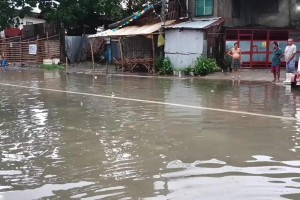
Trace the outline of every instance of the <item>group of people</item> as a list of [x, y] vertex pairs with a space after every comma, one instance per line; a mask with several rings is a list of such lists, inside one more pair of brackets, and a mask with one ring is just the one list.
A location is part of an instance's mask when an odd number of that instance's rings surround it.
[[[290, 80], [293, 73], [295, 73], [296, 69], [296, 55], [297, 49], [295, 45], [293, 43], [293, 39], [289, 38], [287, 42], [287, 45], [284, 52], [279, 48], [279, 46], [278, 42], [274, 41], [273, 43], [272, 64], [271, 71], [273, 75], [274, 78], [272, 82], [280, 82], [280, 67], [283, 57], [286, 63], [286, 78], [285, 83], [290, 83]], [[231, 67], [234, 72], [234, 74], [232, 78], [235, 79], [237, 74], [238, 75], [238, 79], [240, 79], [240, 70], [242, 63], [242, 52], [240, 48], [239, 49], [239, 45], [237, 42], [233, 45], [235, 46], [226, 54], [231, 57], [232, 57], [232, 63]]]

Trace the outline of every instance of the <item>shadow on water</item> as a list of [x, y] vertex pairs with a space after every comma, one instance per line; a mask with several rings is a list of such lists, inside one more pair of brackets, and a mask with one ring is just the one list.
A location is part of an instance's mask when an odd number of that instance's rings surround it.
[[291, 92], [283, 86], [266, 83], [243, 82], [239, 84], [228, 81], [217, 81], [190, 79], [164, 79], [102, 76], [68, 75], [56, 72], [41, 72], [11, 72], [1, 73], [0, 82], [61, 90], [66, 90], [164, 102], [242, 111], [288, 117], [296, 117], [296, 120], [279, 119], [180, 107], [82, 95], [3, 86], [0, 87], [0, 150], [1, 154], [0, 171], [0, 199], [35, 199], [39, 198], [86, 199], [208, 199], [245, 199], [300, 199], [299, 122], [299, 108], [300, 96], [298, 91]]

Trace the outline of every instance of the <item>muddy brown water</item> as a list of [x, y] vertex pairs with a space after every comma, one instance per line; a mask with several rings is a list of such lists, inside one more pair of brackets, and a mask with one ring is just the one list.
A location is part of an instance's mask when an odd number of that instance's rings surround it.
[[[230, 81], [216, 81], [208, 80], [125, 77], [106, 76], [68, 75], [58, 72], [9, 71], [0, 73], [0, 199], [82, 199], [86, 200], [103, 199], [196, 199], [212, 200], [255, 199], [300, 199], [300, 134], [300, 91], [290, 91], [283, 86], [266, 83], [243, 82], [234, 84]], [[132, 101], [131, 99], [147, 100], [184, 105], [180, 106]], [[223, 109], [222, 112], [184, 107], [185, 105]], [[229, 113], [225, 110], [244, 111], [258, 114], [258, 116], [239, 113]], [[111, 96], [111, 98], [88, 95], [86, 93]], [[13, 87], [2, 83], [26, 87]], [[59, 91], [72, 91], [78, 93], [67, 93]], [[130, 99], [115, 99], [114, 97], [122, 97]], [[277, 119], [267, 116], [282, 116]], [[46, 88], [54, 90], [41, 90]]]

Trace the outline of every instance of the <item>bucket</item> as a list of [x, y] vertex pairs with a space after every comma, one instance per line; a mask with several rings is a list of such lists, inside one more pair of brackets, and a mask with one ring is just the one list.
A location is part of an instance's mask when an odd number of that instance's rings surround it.
[[5, 68], [7, 66], [7, 62], [4, 58], [1, 63], [1, 66]]
[[52, 65], [53, 63], [52, 59], [43, 59], [43, 64], [48, 65]]

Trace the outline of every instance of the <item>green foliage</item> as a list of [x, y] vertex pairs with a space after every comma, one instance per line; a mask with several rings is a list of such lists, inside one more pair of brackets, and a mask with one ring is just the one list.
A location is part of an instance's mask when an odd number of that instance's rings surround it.
[[52, 5], [46, 4], [42, 4], [41, 9], [45, 12], [47, 21], [55, 22], [59, 24], [63, 24], [67, 30], [68, 34], [75, 35], [81, 35], [85, 33], [91, 34], [96, 33], [96, 29], [100, 26], [109, 24], [131, 15], [135, 12], [139, 10], [143, 9], [143, 5], [149, 1], [145, 0], [56, 0], [60, 3]]
[[171, 63], [171, 61], [167, 58], [163, 59], [157, 59], [158, 64], [157, 66], [157, 70], [158, 70], [160, 74], [165, 75], [169, 75], [173, 73], [173, 69]]
[[24, 18], [25, 15], [30, 15], [30, 11], [31, 11], [33, 6], [34, 8], [39, 0], [1, 0], [0, 3], [0, 31], [4, 30], [5, 28], [12, 27], [18, 27], [20, 24], [20, 19]]
[[155, 70], [158, 71], [162, 68], [164, 59], [165, 58], [159, 57], [155, 60]]
[[53, 64], [51, 65], [44, 64], [40, 66], [40, 68], [48, 70], [63, 70], [66, 68], [62, 67], [64, 66], [58, 65]]
[[226, 49], [224, 63], [224, 70], [227, 70], [231, 68], [232, 58], [233, 57], [228, 56], [227, 53], [230, 49], [230, 47], [226, 46]]
[[197, 75], [205, 76], [209, 74], [220, 70], [220, 69], [217, 64], [215, 60], [214, 59], [199, 57], [196, 62], [194, 69], [193, 67], [193, 72]]
[[149, 2], [146, 0], [58, 0], [54, 1], [50, 0], [0, 0], [0, 30], [10, 27], [19, 26], [21, 19], [26, 15], [30, 16], [32, 9], [38, 5], [39, 8], [47, 21], [57, 23], [55, 24], [63, 25], [69, 34], [74, 35], [81, 35], [88, 32], [89, 34], [96, 33], [96, 29], [100, 26], [109, 24], [133, 14], [134, 12], [142, 9], [144, 4]]
[[151, 1], [147, 0], [123, 0], [123, 4], [126, 9], [128, 15], [132, 15], [133, 12], [143, 9], [143, 5], [149, 2], [157, 2], [154, 0]]
[[190, 75], [190, 72], [194, 72], [194, 68], [190, 67], [188, 67], [183, 69], [182, 68], [182, 72], [186, 75]]
[[46, 18], [49, 21], [64, 25], [68, 32], [68, 34], [77, 35], [81, 35], [85, 33], [96, 33], [97, 28], [102, 25], [106, 25], [122, 18], [123, 16], [123, 9], [121, 5], [121, 0], [58, 0], [59, 4], [55, 6], [51, 6], [47, 5], [42, 7], [45, 12]]

